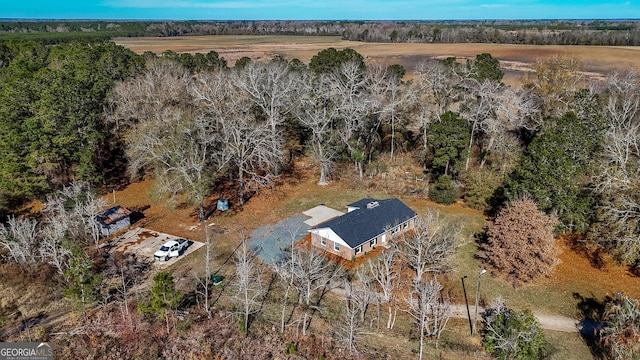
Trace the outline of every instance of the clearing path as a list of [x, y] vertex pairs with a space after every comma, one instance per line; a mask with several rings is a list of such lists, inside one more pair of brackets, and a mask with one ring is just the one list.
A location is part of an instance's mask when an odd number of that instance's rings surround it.
[[[558, 315], [551, 315], [534, 312], [534, 314], [543, 329], [565, 332], [579, 332], [583, 334], [588, 334], [593, 331], [597, 324], [592, 321], [582, 321]], [[452, 316], [458, 318], [468, 318], [469, 316], [465, 305], [461, 304], [451, 304]], [[470, 306], [471, 319], [473, 320], [475, 313], [475, 307]], [[480, 321], [480, 315], [484, 310], [484, 308], [478, 307], [478, 321]]]

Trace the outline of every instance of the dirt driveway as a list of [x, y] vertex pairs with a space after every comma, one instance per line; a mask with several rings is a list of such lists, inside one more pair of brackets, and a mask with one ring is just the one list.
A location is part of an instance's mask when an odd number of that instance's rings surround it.
[[139, 259], [151, 262], [153, 269], [159, 270], [164, 269], [184, 258], [188, 254], [193, 252], [205, 244], [187, 239], [191, 244], [181, 256], [172, 258], [167, 261], [154, 261], [153, 255], [166, 241], [179, 239], [180, 237], [164, 233], [157, 232], [146, 228], [137, 227], [130, 230], [124, 234], [115, 238], [112, 242], [113, 247], [111, 251], [117, 251], [123, 253], [134, 253]]

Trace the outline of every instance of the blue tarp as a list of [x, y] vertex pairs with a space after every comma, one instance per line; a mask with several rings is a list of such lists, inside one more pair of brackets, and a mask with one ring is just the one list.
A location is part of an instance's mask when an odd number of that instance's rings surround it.
[[221, 211], [225, 211], [229, 209], [229, 204], [227, 199], [218, 199], [217, 202], [217, 209]]

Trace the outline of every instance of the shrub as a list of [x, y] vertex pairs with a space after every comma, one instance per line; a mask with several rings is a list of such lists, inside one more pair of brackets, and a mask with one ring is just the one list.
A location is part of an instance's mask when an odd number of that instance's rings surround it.
[[542, 330], [539, 323], [531, 311], [527, 310], [517, 311], [512, 310], [506, 307], [501, 298], [494, 300], [490, 307], [482, 314], [484, 325], [481, 335], [484, 349], [498, 359], [537, 359], [544, 358], [547, 354], [548, 348], [548, 344], [544, 338]]
[[501, 183], [501, 178], [499, 175], [487, 170], [477, 170], [468, 173], [465, 178], [465, 190], [463, 196], [466, 205], [471, 208], [479, 210], [487, 210], [490, 206], [490, 200], [494, 193]]
[[284, 353], [288, 355], [296, 354], [297, 350], [297, 347], [295, 343], [293, 342], [291, 342], [286, 344], [285, 352]]
[[457, 201], [458, 196], [454, 184], [453, 184], [451, 176], [445, 175], [441, 175], [429, 190], [429, 198], [438, 203], [447, 205], [452, 204]]
[[603, 318], [602, 327], [600, 333], [600, 341], [610, 358], [618, 360], [629, 359], [640, 359], [640, 301], [628, 297], [621, 293], [617, 293], [612, 300], [606, 303]]

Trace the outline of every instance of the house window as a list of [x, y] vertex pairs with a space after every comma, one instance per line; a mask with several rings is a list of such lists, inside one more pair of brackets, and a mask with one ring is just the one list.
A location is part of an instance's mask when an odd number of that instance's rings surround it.
[[321, 237], [320, 239], [320, 243], [322, 246], [326, 246], [326, 238]]
[[334, 243], [334, 250], [339, 252], [340, 250], [340, 245], [338, 243]]
[[359, 255], [357, 254], [361, 253], [362, 249], [362, 246], [359, 246], [354, 249], [355, 251], [355, 255]]
[[377, 239], [375, 238], [371, 240], [370, 241], [370, 248], [373, 248], [375, 245], [377, 241]]
[[404, 229], [408, 228], [409, 224], [408, 222], [405, 222], [403, 227]]

